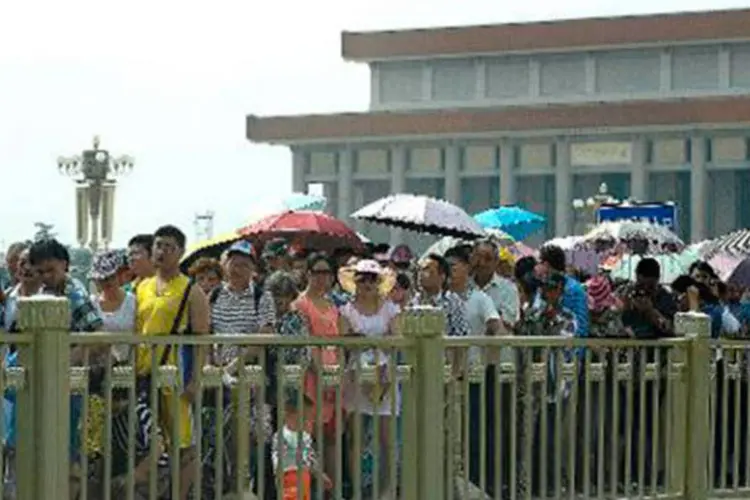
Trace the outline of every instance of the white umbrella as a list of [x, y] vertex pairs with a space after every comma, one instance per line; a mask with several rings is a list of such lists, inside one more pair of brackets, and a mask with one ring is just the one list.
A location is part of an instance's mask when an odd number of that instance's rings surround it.
[[[433, 254], [444, 256], [447, 251], [453, 248], [463, 245], [473, 245], [473, 241], [467, 239], [447, 236], [440, 239], [428, 248], [422, 256]], [[500, 230], [494, 229], [486, 230], [486, 234], [487, 239], [492, 241], [499, 247], [504, 247], [513, 245], [515, 241], [511, 236]]]
[[616, 244], [637, 241], [647, 241], [649, 248], [649, 253], [662, 253], [664, 245], [674, 245], [681, 249], [684, 248], [684, 242], [665, 226], [641, 221], [607, 221], [599, 224], [580, 239], [582, 244], [592, 243], [609, 242]]
[[415, 231], [462, 238], [475, 239], [484, 236], [485, 232], [477, 222], [461, 208], [446, 201], [423, 196], [407, 194], [398, 194], [385, 197], [367, 205], [350, 216], [354, 218]]

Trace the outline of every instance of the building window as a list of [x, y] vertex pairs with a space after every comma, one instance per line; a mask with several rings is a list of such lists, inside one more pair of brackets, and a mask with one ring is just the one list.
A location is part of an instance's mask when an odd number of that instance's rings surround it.
[[685, 159], [685, 163], [692, 163], [692, 140], [688, 138], [684, 141], [685, 147], [685, 153], [684, 155]]
[[554, 167], [557, 166], [557, 162], [558, 144], [555, 143], [550, 145], [550, 165]]
[[705, 162], [709, 163], [713, 161], [713, 148], [712, 150], [713, 141], [710, 139], [706, 138], [704, 141], [705, 147]]
[[746, 138], [745, 141], [745, 157], [746, 161], [750, 161], [750, 138]]
[[653, 164], [654, 152], [654, 145], [653, 140], [647, 140], [645, 143], [645, 163], [648, 165]]
[[512, 156], [512, 165], [514, 169], [516, 169], [520, 168], [521, 162], [521, 146], [519, 145], [513, 145]]

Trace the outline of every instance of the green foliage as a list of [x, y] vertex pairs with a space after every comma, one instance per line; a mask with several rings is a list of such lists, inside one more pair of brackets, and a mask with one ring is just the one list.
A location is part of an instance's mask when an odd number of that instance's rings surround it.
[[70, 275], [84, 283], [88, 283], [88, 276], [91, 269], [93, 258], [92, 252], [87, 248], [69, 248], [70, 260]]

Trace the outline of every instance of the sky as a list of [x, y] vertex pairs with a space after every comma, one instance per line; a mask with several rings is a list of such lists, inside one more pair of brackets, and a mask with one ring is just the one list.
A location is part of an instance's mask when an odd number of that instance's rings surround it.
[[132, 234], [151, 231], [165, 223], [177, 224], [193, 239], [195, 213], [214, 211], [216, 233], [237, 228], [259, 214], [273, 209], [291, 190], [291, 158], [287, 148], [251, 144], [245, 139], [244, 116], [367, 110], [369, 85], [368, 66], [340, 60], [340, 31], [515, 22], [551, 19], [745, 7], [748, 0], [671, 0], [643, 1], [586, 0], [505, 2], [486, 0], [339, 0], [254, 2], [246, 0], [181, 1], [167, 0], [132, 0], [125, 2], [78, 0], [26, 0], [19, 2], [0, 0], [0, 199], [4, 208], [0, 220], [0, 246], [32, 236], [35, 222], [53, 223], [61, 239], [72, 244], [75, 237], [74, 183], [57, 172], [57, 157], [76, 154], [90, 146], [93, 135], [101, 135], [101, 146], [115, 155], [128, 154], [137, 159], [133, 172], [119, 181], [114, 221], [115, 245], [123, 245]]

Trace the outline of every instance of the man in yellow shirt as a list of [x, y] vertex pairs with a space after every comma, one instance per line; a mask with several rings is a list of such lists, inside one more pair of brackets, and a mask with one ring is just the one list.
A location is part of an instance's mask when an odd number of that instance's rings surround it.
[[[155, 272], [154, 276], [143, 279], [136, 288], [137, 304], [136, 329], [138, 334], [145, 337], [165, 335], [208, 334], [210, 330], [210, 308], [207, 298], [199, 286], [192, 283], [189, 278], [180, 272], [179, 263], [184, 252], [186, 240], [184, 233], [174, 226], [163, 226], [154, 233], [152, 257]], [[178, 428], [179, 443], [172, 443], [172, 448], [179, 446], [181, 459], [180, 498], [186, 500], [195, 479], [198, 460], [194, 450], [192, 404], [198, 387], [197, 372], [203, 365], [203, 349], [179, 348], [175, 346], [156, 346], [142, 343], [137, 349], [136, 368], [139, 379], [149, 381], [152, 376], [152, 356], [157, 356], [157, 363], [183, 367], [183, 372], [177, 383], [179, 394], [178, 415], [172, 415], [173, 389], [168, 386], [160, 390], [160, 407], [156, 410], [168, 438], [174, 435], [173, 429]], [[150, 395], [146, 394], [146, 401], [150, 401]]]

